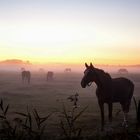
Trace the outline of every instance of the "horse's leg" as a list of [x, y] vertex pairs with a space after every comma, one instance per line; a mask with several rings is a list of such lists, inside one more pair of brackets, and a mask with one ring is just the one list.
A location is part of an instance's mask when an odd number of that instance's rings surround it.
[[31, 76], [29, 72], [28, 77], [28, 82], [30, 85], [30, 82]]
[[29, 77], [28, 83], [30, 84], [30, 79]]
[[28, 77], [28, 85], [30, 82], [30, 77]]
[[109, 122], [112, 122], [112, 103], [108, 103], [108, 109], [109, 113], [108, 118], [109, 116]]
[[104, 129], [104, 103], [99, 101], [98, 101], [101, 113], [101, 131], [105, 130]]
[[122, 107], [124, 118], [122, 125], [124, 127], [128, 127], [127, 115], [129, 111], [129, 109], [128, 102], [127, 104], [123, 104]]
[[127, 114], [125, 111], [123, 111], [124, 115], [124, 119], [122, 125], [123, 127], [127, 128], [128, 127]]
[[22, 76], [22, 83], [24, 83], [24, 76]]

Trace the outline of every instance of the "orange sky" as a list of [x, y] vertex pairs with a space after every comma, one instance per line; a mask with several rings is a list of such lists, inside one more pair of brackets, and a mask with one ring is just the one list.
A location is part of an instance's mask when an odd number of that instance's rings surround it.
[[60, 63], [81, 64], [85, 62], [92, 62], [97, 64], [124, 65], [132, 65], [140, 63], [140, 25], [140, 2], [136, 0], [131, 0], [127, 1], [123, 0], [119, 0], [115, 2], [108, 0], [105, 2], [102, 0], [89, 1], [83, 0], [77, 0], [76, 2], [72, 0], [68, 2], [60, 0], [45, 1], [41, 0], [40, 2], [34, 1], [28, 1], [20, 2], [16, 0], [12, 2], [8, 0], [10, 2], [0, 2], [0, 60], [11, 59], [15, 59], [28, 60], [35, 64], [56, 63]]

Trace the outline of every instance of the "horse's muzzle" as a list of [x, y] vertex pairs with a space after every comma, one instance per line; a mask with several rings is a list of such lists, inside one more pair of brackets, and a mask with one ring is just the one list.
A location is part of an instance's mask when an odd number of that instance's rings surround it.
[[86, 86], [85, 82], [84, 84], [82, 80], [81, 82], [81, 87], [83, 88], [87, 87]]

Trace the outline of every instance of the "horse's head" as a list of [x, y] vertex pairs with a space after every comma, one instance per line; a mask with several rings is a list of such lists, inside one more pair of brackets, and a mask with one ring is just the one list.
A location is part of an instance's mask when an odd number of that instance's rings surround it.
[[91, 62], [89, 67], [86, 62], [85, 64], [86, 70], [85, 68], [83, 79], [82, 77], [81, 84], [82, 88], [85, 88], [87, 85], [90, 86], [92, 82], [93, 82], [96, 77], [96, 74], [94, 66], [93, 66]]

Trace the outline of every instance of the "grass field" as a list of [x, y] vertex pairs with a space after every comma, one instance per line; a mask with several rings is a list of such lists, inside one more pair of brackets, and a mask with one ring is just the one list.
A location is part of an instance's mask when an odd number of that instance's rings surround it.
[[[89, 106], [85, 111], [80, 117], [77, 123], [83, 130], [83, 135], [92, 135], [100, 130], [100, 111], [97, 103], [97, 99], [95, 93], [96, 86], [97, 85], [93, 84], [89, 87], [85, 88], [86, 89], [81, 88], [80, 82], [83, 75], [80, 73], [55, 73], [54, 80], [49, 82], [45, 80], [45, 75], [37, 73], [32, 73], [31, 79], [31, 83], [29, 85], [26, 83], [23, 84], [21, 80], [21, 74], [14, 72], [0, 72], [0, 98], [2, 98], [6, 104], [10, 104], [9, 115], [11, 119], [15, 116], [14, 112], [26, 112], [27, 108], [31, 109], [36, 108], [41, 116], [46, 115], [52, 112], [56, 112], [47, 120], [46, 134], [53, 136], [57, 136], [60, 134], [59, 121], [59, 116], [57, 112], [62, 110], [62, 102], [64, 103], [68, 110], [72, 107], [72, 102], [68, 101], [67, 99], [70, 95], [74, 95], [75, 93], [79, 93], [79, 100], [78, 102], [79, 110], [82, 110], [84, 107]], [[111, 127], [113, 131], [119, 131], [121, 128], [121, 124], [123, 120], [123, 114], [121, 111], [117, 116], [116, 114], [120, 108], [120, 104], [114, 104], [113, 115], [113, 121]], [[137, 101], [140, 99], [140, 74], [132, 74], [124, 75], [133, 81], [135, 85], [134, 95]], [[132, 101], [128, 119], [129, 121], [129, 126], [132, 130], [135, 126], [136, 120], [136, 111], [134, 106], [134, 102]], [[106, 118], [105, 116], [106, 123], [105, 127], [107, 132], [110, 129], [107, 116], [108, 111], [105, 105], [105, 110]], [[118, 77], [121, 75], [115, 74], [110, 74], [114, 77]]]

